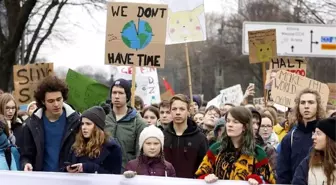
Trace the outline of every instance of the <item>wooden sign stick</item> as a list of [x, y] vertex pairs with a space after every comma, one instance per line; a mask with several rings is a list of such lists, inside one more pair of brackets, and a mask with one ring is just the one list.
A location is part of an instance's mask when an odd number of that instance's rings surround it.
[[134, 109], [135, 107], [135, 89], [136, 91], [135, 83], [136, 85], [135, 81], [136, 71], [136, 67], [134, 64], [132, 67], [132, 80], [131, 95], [132, 93], [131, 100], [131, 105]]
[[191, 76], [190, 67], [189, 54], [188, 49], [188, 45], [189, 44], [185, 43], [185, 47], [186, 59], [187, 64], [188, 78], [189, 88], [190, 98], [190, 102], [193, 103], [193, 99], [192, 94], [193, 96], [192, 91], [192, 85]]
[[267, 91], [264, 87], [266, 82], [266, 64], [264, 61], [262, 64], [262, 68], [263, 82], [263, 86], [262, 86], [264, 90], [264, 104], [265, 108], [267, 105], [267, 100], [266, 95], [267, 97]]

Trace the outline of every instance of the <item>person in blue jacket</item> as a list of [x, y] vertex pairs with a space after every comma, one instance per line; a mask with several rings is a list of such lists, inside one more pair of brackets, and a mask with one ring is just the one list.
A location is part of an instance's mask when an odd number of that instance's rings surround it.
[[292, 183], [296, 185], [332, 185], [336, 184], [336, 118], [328, 118], [318, 122], [316, 128], [315, 132], [312, 137], [314, 145], [308, 157], [305, 158], [297, 168], [293, 179]]
[[277, 165], [276, 169], [277, 175], [277, 184], [291, 184], [295, 171], [298, 166], [301, 162], [307, 155], [309, 151], [313, 144], [312, 134], [315, 130], [316, 124], [318, 120], [325, 118], [325, 112], [322, 106], [321, 101], [321, 96], [316, 90], [305, 89], [299, 93], [295, 100], [295, 105], [294, 109], [297, 122], [297, 127], [286, 134], [282, 141], [280, 145], [281, 148], [277, 158]]
[[66, 171], [73, 173], [88, 173], [111, 174], [121, 174], [122, 156], [121, 147], [111, 138], [104, 132], [106, 114], [110, 113], [109, 112], [109, 105], [105, 105], [101, 106], [95, 106], [83, 112], [81, 119], [81, 129], [77, 135], [76, 134], [76, 139], [71, 151], [69, 161], [65, 163]]
[[1, 114], [0, 116], [0, 170], [6, 170], [17, 171], [20, 169], [20, 165], [19, 161], [20, 156], [18, 151], [16, 147], [10, 144], [9, 139], [8, 141], [9, 129], [6, 123], [5, 122], [4, 118]]

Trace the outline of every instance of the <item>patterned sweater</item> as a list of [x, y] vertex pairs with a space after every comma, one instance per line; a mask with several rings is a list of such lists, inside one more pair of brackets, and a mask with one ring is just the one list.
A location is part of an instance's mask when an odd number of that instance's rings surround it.
[[257, 146], [255, 150], [257, 156], [251, 156], [237, 152], [233, 151], [232, 152], [226, 151], [220, 152], [219, 150], [221, 143], [217, 142], [211, 146], [195, 174], [198, 178], [202, 179], [206, 176], [210, 174], [216, 175], [219, 179], [226, 180], [247, 180], [250, 178], [257, 180], [261, 184], [276, 184], [275, 176], [269, 164], [267, 156], [265, 152], [261, 147]]

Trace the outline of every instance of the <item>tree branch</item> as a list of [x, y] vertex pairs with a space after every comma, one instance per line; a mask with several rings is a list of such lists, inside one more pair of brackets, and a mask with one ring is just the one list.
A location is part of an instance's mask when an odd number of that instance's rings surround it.
[[59, 2], [58, 0], [53, 0], [49, 6], [46, 9], [36, 29], [35, 30], [30, 42], [27, 48], [27, 50], [26, 55], [24, 60], [24, 64], [27, 64], [29, 61], [31, 53], [33, 49], [35, 43], [42, 27], [49, 13]]
[[59, 15], [63, 7], [67, 2], [69, 0], [64, 0], [66, 1], [61, 2], [58, 7], [54, 17], [49, 27], [47, 32], [46, 33], [39, 42], [38, 42], [33, 54], [33, 55], [29, 63], [31, 64], [35, 62], [37, 54], [38, 54], [40, 48], [44, 42], [50, 35], [52, 32], [52, 30], [56, 23], [59, 17]]
[[36, 4], [37, 0], [26, 0], [22, 7], [20, 12], [17, 18], [16, 25], [15, 29], [13, 34], [11, 34], [3, 49], [0, 54], [0, 59], [3, 63], [2, 67], [5, 68], [12, 66], [15, 62], [15, 60], [12, 60], [13, 54], [15, 57], [15, 54], [16, 50], [20, 43], [21, 38], [25, 28], [25, 26], [29, 18], [29, 14], [31, 13], [33, 9]]

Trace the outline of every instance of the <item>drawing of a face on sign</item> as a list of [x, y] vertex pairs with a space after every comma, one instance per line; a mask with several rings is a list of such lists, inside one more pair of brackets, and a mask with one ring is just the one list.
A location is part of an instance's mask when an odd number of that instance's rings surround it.
[[267, 43], [261, 42], [257, 44], [253, 42], [252, 42], [255, 46], [257, 49], [257, 59], [261, 62], [266, 62], [270, 61], [271, 57], [272, 59], [273, 53], [272, 45], [274, 41], [273, 39], [271, 42]]

